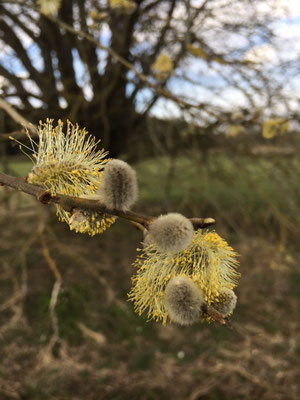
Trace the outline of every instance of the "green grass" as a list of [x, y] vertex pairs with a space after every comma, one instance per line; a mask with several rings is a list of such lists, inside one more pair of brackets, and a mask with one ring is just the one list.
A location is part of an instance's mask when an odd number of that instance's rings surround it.
[[223, 153], [209, 156], [206, 164], [197, 161], [196, 157], [181, 157], [176, 160], [174, 170], [170, 173], [170, 161], [165, 157], [138, 163], [137, 168], [140, 185], [140, 196], [142, 204], [156, 205], [162, 211], [176, 210], [190, 216], [203, 215], [215, 217], [221, 225], [225, 224], [237, 232], [250, 229], [259, 234], [271, 231], [271, 236], [280, 237], [285, 229], [295, 237], [299, 232], [295, 219], [300, 213], [300, 192], [298, 183], [300, 174], [300, 161], [296, 159], [273, 159], [267, 160], [243, 156], [227, 156]]
[[[60, 336], [67, 344], [67, 360], [61, 359], [63, 353], [53, 351], [55, 361], [39, 369], [40, 352], [48, 345], [52, 332], [49, 305], [54, 278], [45, 261], [38, 242], [27, 254], [28, 290], [24, 303], [25, 326], [7, 333], [0, 355], [5, 365], [1, 371], [10, 383], [20, 382], [20, 399], [43, 400], [82, 398], [92, 400], [100, 398], [126, 399], [166, 399], [203, 398], [212, 400], [229, 399], [263, 398], [256, 382], [271, 382], [269, 398], [276, 396], [280, 390], [287, 392], [292, 385], [296, 385], [300, 347], [297, 325], [300, 278], [296, 268], [297, 253], [291, 251], [290, 261], [285, 261], [285, 253], [280, 251], [277, 242], [272, 240], [274, 234], [280, 235], [280, 214], [284, 217], [288, 235], [295, 234], [300, 205], [298, 182], [300, 163], [295, 159], [266, 160], [240, 156], [234, 159], [223, 154], [210, 157], [205, 165], [194, 157], [181, 157], [176, 160], [174, 170], [170, 173], [170, 160], [166, 157], [139, 162], [136, 166], [140, 185], [140, 198], [137, 208], [151, 216], [167, 210], [181, 212], [189, 216], [211, 216], [217, 219], [216, 227], [241, 255], [241, 279], [237, 289], [238, 305], [232, 317], [233, 331], [214, 324], [196, 324], [190, 327], [170, 325], [164, 326], [137, 315], [126, 296], [130, 286], [130, 277], [135, 271], [130, 266], [135, 256], [134, 249], [140, 237], [125, 221], [118, 221], [108, 232], [92, 238], [70, 232], [65, 224], [59, 224], [53, 216], [52, 233], [46, 232], [50, 252], [62, 275], [63, 282], [56, 308]], [[4, 273], [0, 281], [3, 301], [12, 297], [14, 288], [12, 282], [21, 282], [20, 267], [15, 261], [24, 244], [23, 230], [29, 234], [37, 225], [35, 220], [4, 215], [2, 217], [6, 228], [0, 247], [0, 255], [11, 267], [8, 271], [14, 272], [10, 281]], [[106, 340], [103, 346], [77, 328], [81, 322], [91, 330], [103, 335]], [[26, 175], [31, 166], [30, 162], [14, 161], [9, 166], [17, 174]], [[2, 325], [13, 316], [14, 308], [1, 314]], [[286, 265], [285, 269], [270, 269], [272, 259], [279, 265]], [[207, 383], [207, 393], [197, 396], [197, 390]], [[20, 200], [14, 206], [24, 205], [25, 194]], [[106, 297], [108, 285], [112, 292], [112, 298]], [[57, 251], [57, 241], [61, 242], [63, 250]], [[66, 250], [74, 251], [73, 258]], [[72, 370], [71, 358], [76, 364]], [[35, 200], [28, 196], [33, 205]]]
[[[211, 156], [206, 166], [196, 162], [193, 158], [182, 157], [177, 159], [171, 183], [169, 196], [172, 201], [181, 201], [186, 198], [195, 203], [212, 199], [226, 207], [248, 206], [252, 208], [263, 207], [267, 201], [271, 201], [284, 212], [290, 210], [286, 197], [292, 198], [296, 207], [300, 207], [300, 195], [298, 185], [298, 179], [300, 171], [300, 160], [283, 160], [280, 166], [275, 166], [271, 160], [255, 159], [248, 157], [237, 157], [233, 160], [224, 155]], [[167, 183], [169, 163], [168, 158], [161, 158], [138, 163], [137, 169], [141, 187], [141, 199], [148, 201], [161, 201], [166, 196], [165, 187]], [[289, 177], [284, 173], [287, 169], [290, 173]]]
[[[25, 176], [28, 174], [32, 167], [32, 163], [30, 161], [24, 160], [14, 160], [16, 161], [9, 162], [8, 166], [10, 171], [10, 173], [14, 174], [17, 176]], [[3, 166], [4, 165], [0, 164], [0, 172], [3, 172]]]

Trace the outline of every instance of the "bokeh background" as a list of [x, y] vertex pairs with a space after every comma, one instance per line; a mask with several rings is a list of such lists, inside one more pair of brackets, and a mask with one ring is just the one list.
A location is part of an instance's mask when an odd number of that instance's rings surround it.
[[[223, 400], [230, 399], [297, 400], [300, 395], [300, 345], [299, 312], [300, 284], [299, 256], [300, 188], [299, 72], [300, 14], [298, 1], [220, 1], [53, 1], [54, 7], [49, 12], [44, 1], [0, 1], [0, 95], [0, 170], [10, 175], [26, 177], [33, 164], [7, 137], [11, 134], [26, 144], [24, 130], [7, 109], [8, 103], [28, 121], [36, 125], [47, 117], [77, 122], [99, 138], [112, 156], [128, 161], [137, 171], [140, 194], [134, 210], [150, 216], [175, 211], [190, 217], [213, 217], [216, 221], [214, 228], [239, 254], [241, 278], [237, 289], [238, 305], [231, 319], [232, 330], [215, 324], [196, 324], [190, 327], [158, 324], [134, 313], [132, 304], [126, 300], [134, 270], [132, 266], [142, 239], [142, 233], [122, 219], [101, 235], [90, 237], [70, 231], [68, 226], [57, 221], [54, 208], [40, 204], [28, 195], [3, 187], [0, 191], [0, 399], [44, 400], [153, 399]], [[110, 48], [130, 63], [129, 67], [115, 60]], [[85, 40], [78, 31], [90, 35]], [[75, 34], [67, 30], [71, 26], [76, 30]], [[56, 307], [50, 307], [56, 297]]]

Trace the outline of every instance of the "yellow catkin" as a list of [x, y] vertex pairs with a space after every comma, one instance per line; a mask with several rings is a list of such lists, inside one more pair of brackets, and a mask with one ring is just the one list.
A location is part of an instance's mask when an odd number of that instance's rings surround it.
[[146, 311], [149, 319], [153, 319], [157, 321], [161, 321], [165, 324], [168, 319], [168, 313], [163, 301], [166, 286], [170, 279], [180, 275], [185, 275], [192, 279], [203, 292], [205, 301], [210, 304], [218, 299], [220, 289], [224, 287], [232, 289], [237, 285], [237, 281], [240, 275], [237, 271], [238, 262], [237, 255], [231, 247], [217, 233], [199, 230], [194, 233], [192, 242], [185, 250], [171, 254], [161, 253], [156, 249], [155, 245], [151, 243], [145, 247], [137, 258], [133, 265], [139, 269], [136, 274], [132, 279], [133, 286], [129, 294], [129, 300], [133, 301], [136, 312], [140, 314]]
[[152, 65], [152, 69], [156, 71], [156, 75], [157, 79], [161, 79], [165, 77], [169, 76], [173, 74], [173, 70], [174, 68], [173, 63], [170, 57], [165, 53], [161, 53], [163, 54], [160, 54]]
[[[101, 172], [109, 159], [105, 159], [108, 153], [103, 150], [97, 150], [97, 143], [95, 138], [84, 129], [79, 129], [79, 125], [74, 125], [68, 120], [65, 133], [63, 122], [59, 120], [57, 126], [53, 126], [53, 120], [47, 119], [46, 123], [41, 122], [38, 129], [39, 143], [37, 144], [31, 139], [32, 150], [34, 154], [35, 162], [33, 167], [27, 178], [28, 182], [44, 188], [54, 194], [58, 193], [70, 196], [83, 197], [87, 197], [96, 192], [100, 185], [101, 181]], [[58, 205], [56, 205], [57, 213], [59, 220], [67, 223], [71, 229], [75, 229], [76, 231], [93, 235], [97, 233], [101, 233], [115, 221], [114, 217], [92, 212], [85, 212], [85, 220], [75, 227], [70, 224], [71, 214]], [[98, 226], [93, 222], [97, 219], [99, 222]]]
[[115, 9], [122, 10], [126, 12], [131, 12], [135, 10], [136, 9], [136, 5], [134, 1], [130, 0], [109, 0], [109, 4], [110, 8]]
[[38, 0], [37, 3], [38, 7], [39, 5], [40, 12], [46, 15], [56, 15], [61, 5], [61, 0]]

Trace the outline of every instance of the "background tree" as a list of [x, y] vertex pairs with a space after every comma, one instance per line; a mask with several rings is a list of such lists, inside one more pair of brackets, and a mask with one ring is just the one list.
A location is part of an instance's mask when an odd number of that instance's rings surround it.
[[[269, 1], [187, 0], [183, 1], [171, 0], [102, 1], [98, 0], [63, 0], [57, 3], [57, 15], [42, 8], [42, 3], [29, 0], [6, 1], [0, 0], [0, 19], [2, 55], [0, 59], [1, 87], [2, 96], [8, 101], [15, 103], [32, 123], [47, 117], [75, 120], [101, 139], [104, 146], [110, 150], [112, 156], [128, 152], [143, 140], [147, 142], [145, 121], [147, 116], [159, 112], [160, 116], [182, 117], [210, 130], [221, 124], [230, 122], [232, 110], [239, 104], [248, 122], [256, 118], [258, 109], [275, 110], [280, 102], [281, 111], [287, 112], [291, 105], [284, 85], [288, 77], [294, 74], [297, 56], [288, 61], [280, 59], [280, 55], [273, 48], [282, 46], [276, 23], [286, 17], [281, 3], [276, 0]], [[272, 62], [266, 62], [266, 54], [273, 54]]]

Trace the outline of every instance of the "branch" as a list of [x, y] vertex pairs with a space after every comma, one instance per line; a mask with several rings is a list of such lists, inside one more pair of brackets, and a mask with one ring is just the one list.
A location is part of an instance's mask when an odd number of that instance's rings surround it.
[[[190, 31], [186, 30], [185, 36], [180, 42], [179, 40], [180, 48], [173, 58], [173, 66], [175, 71], [186, 51], [186, 44], [189, 39]], [[141, 115], [141, 120], [148, 113], [155, 104], [162, 94], [165, 97], [161, 92], [157, 91]], [[208, 104], [200, 103], [197, 105], [192, 106], [190, 102], [185, 101], [185, 103], [191, 105], [189, 106], [182, 104], [185, 108], [192, 109], [200, 109], [205, 111], [213, 117], [216, 117], [215, 113], [210, 113], [205, 109]], [[196, 9], [194, 13], [190, 15], [189, 19], [191, 23], [190, 30], [193, 25], [193, 21], [195, 21], [198, 14], [204, 9], [206, 4], [208, 0], [200, 7]], [[134, 98], [141, 86], [142, 85], [137, 85], [130, 98]], [[167, 83], [169, 79], [162, 82], [160, 87], [164, 90]], [[171, 99], [179, 104], [180, 104], [177, 100]]]
[[18, 96], [23, 103], [25, 107], [30, 107], [30, 104], [28, 100], [29, 94], [25, 89], [22, 84], [19, 78], [11, 73], [5, 68], [0, 64], [0, 75], [6, 78], [15, 89]]
[[[95, 211], [119, 217], [142, 225], [143, 227], [148, 228], [150, 224], [156, 217], [142, 215], [130, 211], [110, 210], [97, 200], [91, 200], [84, 198], [72, 197], [61, 194], [53, 194], [40, 187], [28, 183], [22, 178], [13, 177], [0, 172], [0, 184], [5, 185], [33, 196], [37, 198], [42, 204], [49, 204], [53, 203], [58, 205], [71, 212], [75, 209], [79, 209]], [[195, 230], [202, 229], [213, 225], [215, 221], [213, 218], [190, 218]]]
[[28, 127], [31, 125], [29, 121], [28, 121], [17, 112], [12, 106], [7, 103], [1, 98], [0, 99], [0, 108], [1, 108], [8, 113], [11, 117], [13, 119], [18, 123], [27, 127]]
[[40, 87], [41, 76], [37, 69], [33, 66], [26, 50], [16, 34], [13, 28], [7, 23], [2, 19], [0, 22], [0, 31], [4, 32], [6, 42], [14, 51], [23, 65], [30, 75], [31, 79]]
[[62, 283], [62, 277], [60, 272], [54, 260], [51, 255], [44, 235], [41, 236], [42, 252], [44, 257], [53, 273], [55, 278], [55, 282], [53, 286], [49, 307], [50, 315], [53, 331], [53, 335], [50, 342], [53, 346], [60, 340], [59, 335], [59, 323], [57, 315], [55, 311], [56, 306]]
[[24, 135], [27, 129], [33, 136], [37, 133], [37, 129], [36, 126], [31, 123], [15, 110], [11, 105], [6, 102], [0, 97], [0, 108], [4, 110], [15, 122], [23, 126], [24, 128], [18, 131], [16, 131], [10, 134], [1, 134], [0, 139], [0, 143], [3, 141], [7, 140], [12, 136], [17, 136]]
[[23, 126], [27, 129], [32, 133], [36, 133], [37, 132], [37, 128], [30, 122], [20, 114], [13, 107], [0, 97], [0, 108], [6, 112], [14, 121]]
[[21, 29], [34, 41], [36, 40], [36, 37], [34, 31], [33, 31], [29, 28], [29, 24], [28, 26], [18, 18], [16, 14], [10, 12], [9, 9], [6, 8], [1, 5], [0, 7], [0, 11], [2, 15], [5, 14]]

